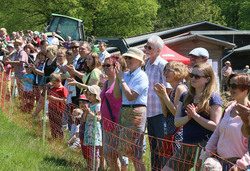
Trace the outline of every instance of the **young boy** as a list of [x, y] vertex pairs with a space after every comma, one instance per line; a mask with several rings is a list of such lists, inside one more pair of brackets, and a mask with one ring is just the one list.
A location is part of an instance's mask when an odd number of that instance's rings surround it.
[[49, 105], [48, 104], [49, 112], [48, 110], [50, 126], [51, 130], [51, 134], [53, 138], [58, 138], [59, 136], [62, 140], [63, 138], [62, 120], [62, 116], [61, 115], [63, 110], [65, 106], [65, 104], [68, 94], [69, 94], [67, 89], [61, 84], [61, 78], [59, 73], [52, 73], [50, 76], [50, 83], [51, 83], [53, 87], [48, 91], [48, 95]]
[[27, 73], [23, 75], [25, 76], [21, 79], [23, 83], [23, 101], [24, 105], [22, 107], [22, 111], [30, 113], [34, 106], [34, 102], [33, 87], [33, 82], [35, 78], [35, 77], [32, 73], [32, 69], [28, 66], [30, 65], [27, 65], [25, 66], [26, 72]]

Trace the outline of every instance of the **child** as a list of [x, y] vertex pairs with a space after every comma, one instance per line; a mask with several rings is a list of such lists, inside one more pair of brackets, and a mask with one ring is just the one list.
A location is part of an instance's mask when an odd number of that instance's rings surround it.
[[100, 105], [100, 100], [101, 102], [100, 95], [101, 91], [100, 87], [96, 85], [92, 85], [87, 87], [86, 95], [90, 103], [89, 107], [85, 107], [84, 109], [86, 112], [87, 116], [85, 128], [84, 139], [83, 145], [88, 147], [88, 151], [87, 156], [88, 154], [87, 162], [88, 166], [92, 171], [93, 169], [93, 158], [95, 158], [95, 170], [97, 171], [99, 166], [100, 161], [99, 158], [99, 149], [101, 145], [102, 147], [102, 134], [100, 120], [101, 120]]
[[86, 96], [83, 94], [82, 96], [81, 94], [78, 100], [79, 100], [79, 108], [83, 110], [82, 120], [80, 126], [79, 132], [79, 136], [80, 140], [82, 153], [85, 159], [87, 159], [88, 155], [87, 157], [87, 150], [86, 146], [83, 145], [84, 139], [84, 135], [85, 129], [86, 119], [87, 113], [84, 109], [89, 106], [88, 105], [89, 102]]
[[62, 119], [61, 113], [65, 106], [66, 99], [68, 95], [69, 94], [67, 89], [61, 84], [61, 78], [59, 73], [52, 73], [50, 76], [50, 82], [52, 85], [53, 86], [48, 93], [48, 98], [49, 102], [48, 106], [49, 110], [48, 110], [50, 126], [51, 130], [51, 134], [53, 138], [61, 137], [59, 138], [63, 139]]
[[[5, 55], [2, 62], [0, 62], [0, 67], [2, 72], [3, 71], [5, 74], [5, 76], [7, 80], [7, 86], [6, 95], [6, 99], [8, 100], [10, 99], [11, 89], [11, 69], [12, 69], [11, 65], [6, 63], [6, 62], [11, 61], [11, 58], [10, 58], [6, 56]], [[1, 76], [0, 81], [2, 78]]]
[[79, 108], [75, 109], [74, 108], [72, 115], [73, 113], [73, 119], [72, 117], [73, 123], [71, 126], [71, 130], [69, 139], [68, 144], [68, 146], [72, 149], [80, 149], [80, 145], [79, 130], [81, 118], [81, 116], [83, 112], [83, 110]]
[[23, 83], [23, 101], [24, 105], [22, 107], [22, 111], [30, 113], [33, 108], [34, 103], [33, 86], [33, 82], [35, 78], [33, 74], [32, 73], [32, 69], [28, 66], [30, 65], [26, 65], [25, 67], [26, 71], [26, 73], [22, 79], [21, 79]]

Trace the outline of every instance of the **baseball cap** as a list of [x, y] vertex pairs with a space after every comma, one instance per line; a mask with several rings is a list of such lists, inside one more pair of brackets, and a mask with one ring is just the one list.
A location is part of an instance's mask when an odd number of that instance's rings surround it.
[[204, 57], [205, 58], [209, 58], [209, 54], [207, 50], [205, 48], [199, 47], [200, 48], [196, 48], [192, 50], [189, 54], [189, 55], [200, 56]]

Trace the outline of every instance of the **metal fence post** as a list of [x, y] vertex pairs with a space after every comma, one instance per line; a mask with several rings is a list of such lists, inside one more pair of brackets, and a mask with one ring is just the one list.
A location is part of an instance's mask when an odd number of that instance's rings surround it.
[[46, 104], [47, 100], [47, 90], [45, 87], [45, 93], [44, 106], [43, 121], [43, 145], [45, 143], [45, 139], [46, 127], [46, 118], [45, 120], [46, 116], [46, 112], [47, 102]]

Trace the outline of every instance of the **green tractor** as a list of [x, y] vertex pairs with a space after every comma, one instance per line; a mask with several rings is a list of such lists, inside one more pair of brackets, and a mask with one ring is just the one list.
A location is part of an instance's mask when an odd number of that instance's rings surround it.
[[49, 24], [45, 28], [45, 34], [49, 37], [53, 36], [52, 35], [52, 31], [56, 33], [56, 37], [61, 41], [63, 41], [67, 40], [67, 37], [70, 36], [72, 40], [76, 40], [81, 41], [85, 40], [84, 26], [82, 20], [67, 16], [63, 15], [57, 14], [52, 13], [52, 19]]

